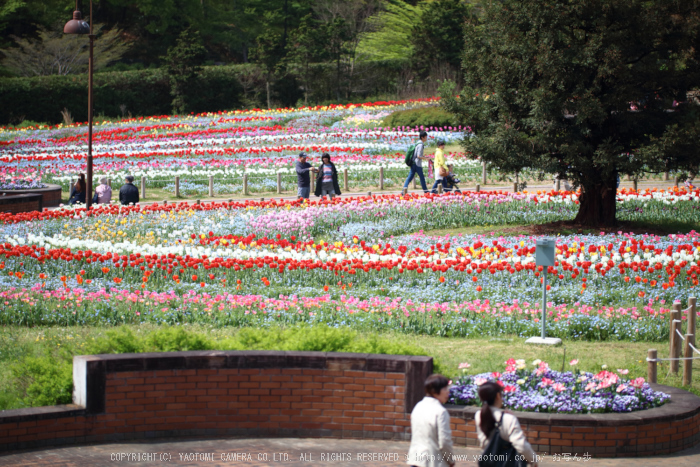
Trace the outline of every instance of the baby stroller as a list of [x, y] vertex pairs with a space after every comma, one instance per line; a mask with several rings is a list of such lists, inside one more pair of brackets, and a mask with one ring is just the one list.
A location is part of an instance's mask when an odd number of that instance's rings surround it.
[[444, 183], [444, 189], [447, 193], [453, 191], [457, 193], [462, 193], [457, 185], [461, 182], [453, 171], [453, 165], [448, 165], [449, 171], [447, 176], [443, 177]]

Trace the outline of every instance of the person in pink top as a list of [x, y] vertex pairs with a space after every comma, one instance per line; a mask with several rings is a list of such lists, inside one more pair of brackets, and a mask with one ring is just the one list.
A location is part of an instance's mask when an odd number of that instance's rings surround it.
[[111, 188], [108, 184], [108, 179], [104, 177], [100, 179], [100, 185], [96, 188], [95, 193], [93, 200], [94, 204], [108, 204], [111, 202], [112, 192]]

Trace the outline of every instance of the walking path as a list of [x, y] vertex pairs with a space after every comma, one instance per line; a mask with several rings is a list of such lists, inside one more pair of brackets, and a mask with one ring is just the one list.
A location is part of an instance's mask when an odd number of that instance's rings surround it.
[[[246, 196], [234, 195], [210, 198], [203, 196], [199, 198], [202, 203], [219, 202], [224, 202], [230, 199], [234, 201], [257, 200], [263, 198], [266, 200], [292, 200], [297, 199], [295, 194], [290, 192], [280, 195], [272, 193], [264, 193]], [[374, 195], [394, 195], [401, 194], [401, 188], [381, 191], [377, 191], [377, 188], [367, 187], [366, 191], [345, 192], [340, 196], [341, 198], [365, 196], [370, 192]], [[638, 189], [654, 188], [667, 189], [673, 186], [673, 182], [669, 181], [651, 181], [647, 182], [639, 182]], [[512, 184], [508, 186], [504, 185], [487, 185], [481, 187], [481, 191], [500, 191], [511, 192], [513, 188]], [[530, 185], [525, 189], [530, 193], [536, 193], [538, 190], [543, 191], [548, 191], [553, 189], [551, 183], [547, 184]], [[197, 198], [189, 197], [178, 199], [168, 200], [168, 204], [178, 204], [184, 202], [194, 204]], [[162, 204], [164, 200], [148, 197], [140, 203], [140, 205]], [[463, 192], [474, 191], [476, 187], [472, 186], [465, 186], [460, 188]], [[620, 188], [632, 188], [632, 183], [624, 181], [620, 184]], [[418, 189], [409, 188], [409, 194], [421, 194], [420, 186]], [[113, 194], [113, 202], [118, 202], [118, 187]], [[312, 194], [310, 198], [311, 201], [321, 199], [316, 197]]]
[[[400, 441], [347, 440], [327, 439], [228, 439], [206, 440], [199, 439], [178, 441], [155, 441], [56, 448], [0, 456], [0, 465], [7, 466], [128, 466], [132, 465], [145, 466], [167, 465], [186, 466], [227, 466], [231, 465], [304, 467], [317, 466], [405, 466], [405, 455], [408, 451], [409, 443]], [[675, 467], [697, 467], [700, 463], [700, 445], [673, 455], [646, 458], [586, 459], [584, 453], [561, 455], [557, 458], [544, 456], [539, 465], [545, 467], [569, 465], [582, 465], [596, 467], [625, 467], [632, 465], [639, 467], [655, 467], [671, 464]], [[474, 448], [455, 448], [455, 454], [461, 457], [456, 466], [477, 466], [475, 459], [481, 451]]]

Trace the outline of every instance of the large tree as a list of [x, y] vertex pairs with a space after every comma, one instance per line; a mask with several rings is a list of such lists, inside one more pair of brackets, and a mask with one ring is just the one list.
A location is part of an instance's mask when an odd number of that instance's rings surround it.
[[688, 142], [700, 140], [700, 110], [687, 93], [700, 84], [700, 0], [502, 0], [486, 5], [479, 21], [470, 21], [466, 28], [466, 50], [463, 60], [465, 85], [459, 98], [453, 97], [449, 85], [442, 89], [445, 106], [471, 127], [473, 134], [464, 138], [464, 148], [502, 170], [515, 172], [528, 167], [566, 177], [583, 187], [576, 223], [587, 225], [613, 225], [616, 221], [616, 185], [619, 173], [634, 175], [644, 172], [698, 170], [698, 147]]

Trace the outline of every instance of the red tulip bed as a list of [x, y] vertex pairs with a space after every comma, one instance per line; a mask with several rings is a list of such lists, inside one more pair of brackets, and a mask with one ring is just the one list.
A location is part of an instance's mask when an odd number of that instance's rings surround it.
[[[100, 206], [90, 212], [80, 208], [0, 216], [0, 321], [4, 324], [37, 325], [41, 324], [200, 323], [243, 326], [304, 323], [438, 335], [532, 335], [539, 329], [541, 280], [548, 275], [549, 334], [568, 338], [602, 340], [667, 340], [667, 315], [672, 302], [696, 294], [700, 272], [700, 235], [696, 232], [662, 237], [627, 233], [557, 236], [555, 267], [534, 266], [535, 236], [463, 235], [436, 237], [414, 232], [454, 225], [485, 225], [550, 221], [571, 217], [577, 206], [576, 193], [511, 194], [493, 192], [443, 196], [387, 196], [314, 201], [244, 201], [197, 205], [175, 204], [128, 207]], [[700, 192], [660, 191], [618, 194], [621, 207], [633, 204], [650, 218], [695, 216]]]

